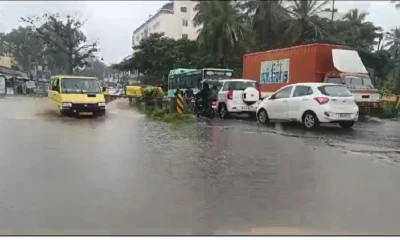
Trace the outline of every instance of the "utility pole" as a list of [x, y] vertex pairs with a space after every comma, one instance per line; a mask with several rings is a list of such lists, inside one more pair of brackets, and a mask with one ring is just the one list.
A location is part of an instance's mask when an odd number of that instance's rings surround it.
[[331, 13], [332, 13], [331, 17], [332, 23], [334, 21], [334, 17], [335, 7], [335, 0], [332, 0], [332, 4]]

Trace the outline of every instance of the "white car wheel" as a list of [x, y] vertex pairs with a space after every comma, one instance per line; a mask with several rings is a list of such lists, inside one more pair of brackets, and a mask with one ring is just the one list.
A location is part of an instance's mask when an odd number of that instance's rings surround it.
[[257, 116], [259, 122], [265, 124], [267, 124], [269, 122], [269, 118], [267, 112], [263, 109], [261, 109], [258, 114], [258, 118]]
[[319, 126], [319, 121], [315, 114], [312, 112], [306, 112], [303, 117], [303, 124], [306, 129], [313, 129]]

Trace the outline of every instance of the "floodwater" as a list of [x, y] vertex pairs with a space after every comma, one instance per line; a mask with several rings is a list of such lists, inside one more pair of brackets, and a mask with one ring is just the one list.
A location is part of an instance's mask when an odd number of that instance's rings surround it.
[[46, 98], [9, 97], [0, 101], [0, 165], [0, 234], [161, 234], [165, 235], [226, 234], [400, 234], [400, 191], [398, 185], [400, 181], [399, 122], [371, 119], [357, 124], [351, 132], [338, 128], [322, 128], [313, 132], [307, 132], [296, 126], [279, 125], [266, 127], [253, 122], [227, 120], [200, 121], [193, 125], [179, 126], [150, 121], [130, 107], [125, 100], [117, 100], [108, 105], [108, 113], [105, 117], [81, 119], [62, 117], [48, 107]]

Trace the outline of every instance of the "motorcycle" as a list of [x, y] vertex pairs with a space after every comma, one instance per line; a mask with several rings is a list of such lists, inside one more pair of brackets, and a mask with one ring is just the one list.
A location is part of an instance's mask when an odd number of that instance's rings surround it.
[[197, 99], [197, 102], [196, 100], [193, 113], [197, 116], [197, 117], [202, 116], [212, 119], [216, 116], [216, 112], [213, 107], [216, 103], [215, 101], [206, 103], [206, 106], [203, 106], [204, 103], [200, 100], [202, 99]]

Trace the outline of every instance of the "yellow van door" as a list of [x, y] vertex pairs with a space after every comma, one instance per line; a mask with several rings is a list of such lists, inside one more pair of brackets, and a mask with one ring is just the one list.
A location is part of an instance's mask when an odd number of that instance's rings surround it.
[[50, 86], [49, 93], [49, 97], [53, 103], [57, 108], [60, 108], [61, 104], [60, 87], [60, 82], [59, 78], [54, 78], [56, 79], [52, 79]]

